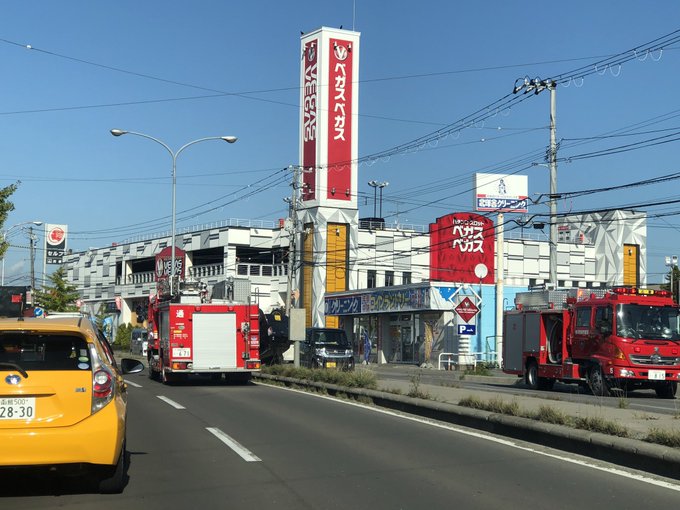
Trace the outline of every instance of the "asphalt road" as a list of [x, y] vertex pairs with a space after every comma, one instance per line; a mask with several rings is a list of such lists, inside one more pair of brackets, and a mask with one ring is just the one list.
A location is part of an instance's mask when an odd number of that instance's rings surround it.
[[576, 505], [597, 508], [673, 508], [680, 499], [680, 485], [670, 480], [644, 478], [604, 464], [514, 441], [492, 437], [473, 431], [396, 416], [374, 408], [253, 383], [241, 386], [201, 383], [168, 387], [140, 375], [130, 376], [128, 447], [130, 453], [129, 482], [123, 494], [102, 496], [90, 492], [79, 480], [33, 473], [1, 473], [0, 482], [1, 505], [5, 508], [131, 509], [208, 508], [306, 509], [485, 508], [572, 508]]

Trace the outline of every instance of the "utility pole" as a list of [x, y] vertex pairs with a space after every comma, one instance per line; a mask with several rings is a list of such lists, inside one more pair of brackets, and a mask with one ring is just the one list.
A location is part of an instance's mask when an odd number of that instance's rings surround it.
[[538, 94], [546, 89], [550, 91], [550, 144], [547, 155], [548, 164], [550, 171], [550, 199], [549, 203], [550, 211], [550, 241], [549, 278], [549, 282], [555, 286], [557, 285], [557, 243], [558, 239], [557, 218], [557, 200], [558, 196], [557, 187], [557, 154], [558, 146], [556, 140], [556, 93], [557, 83], [550, 79], [546, 80], [525, 78], [516, 80], [513, 92], [515, 94], [521, 91], [525, 94], [531, 92]]
[[556, 131], [556, 83], [553, 81], [549, 81], [546, 86], [550, 92], [550, 141], [549, 156], [550, 178], [550, 258], [549, 263], [550, 277], [550, 281], [556, 288], [557, 284], [557, 242], [558, 238], [557, 219], [557, 154]]
[[293, 169], [292, 188], [292, 193], [290, 199], [285, 201], [289, 202], [289, 217], [286, 223], [286, 229], [288, 233], [289, 243], [287, 281], [286, 315], [290, 318], [290, 311], [292, 304], [293, 282], [293, 273], [295, 265], [297, 226], [297, 209], [298, 199], [297, 192], [300, 175], [300, 166], [292, 166], [288, 168]]

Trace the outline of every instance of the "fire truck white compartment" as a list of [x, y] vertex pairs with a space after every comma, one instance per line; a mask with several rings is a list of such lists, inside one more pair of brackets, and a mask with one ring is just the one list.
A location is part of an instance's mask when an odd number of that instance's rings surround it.
[[236, 313], [193, 313], [193, 371], [217, 371], [221, 369], [231, 369], [237, 366]]
[[507, 313], [504, 318], [503, 362], [505, 370], [512, 370], [523, 371], [523, 353], [533, 353], [538, 355], [540, 348], [540, 326], [541, 314], [537, 312], [535, 313]]
[[504, 318], [503, 360], [504, 368], [509, 370], [522, 371], [522, 357], [524, 330], [524, 325], [523, 314], [511, 313], [507, 313]]

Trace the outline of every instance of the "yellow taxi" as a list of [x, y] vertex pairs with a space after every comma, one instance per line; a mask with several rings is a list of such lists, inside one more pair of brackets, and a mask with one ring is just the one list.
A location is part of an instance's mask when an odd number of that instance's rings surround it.
[[82, 474], [94, 479], [100, 492], [114, 493], [123, 491], [127, 469], [125, 443], [127, 390], [122, 374], [139, 372], [145, 368], [139, 361], [124, 358], [119, 366], [106, 339], [87, 316], [49, 319], [39, 318], [0, 318], [0, 468], [11, 467], [86, 468]]

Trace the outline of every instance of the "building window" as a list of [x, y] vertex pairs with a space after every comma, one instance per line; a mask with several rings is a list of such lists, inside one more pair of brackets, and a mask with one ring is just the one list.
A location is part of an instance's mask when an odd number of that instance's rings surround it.
[[394, 284], [394, 271], [386, 271], [385, 274], [385, 286], [393, 286]]
[[411, 278], [412, 278], [411, 272], [403, 272], [402, 279], [402, 284], [405, 285], [411, 284], [412, 282]]
[[367, 288], [375, 288], [376, 286], [376, 271], [374, 270], [368, 270], [367, 275]]

